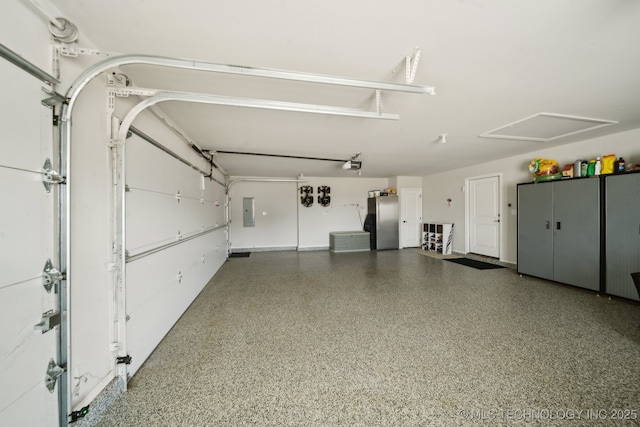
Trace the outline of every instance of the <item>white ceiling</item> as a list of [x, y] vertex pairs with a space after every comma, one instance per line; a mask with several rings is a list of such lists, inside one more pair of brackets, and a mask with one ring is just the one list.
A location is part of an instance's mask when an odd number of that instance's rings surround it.
[[[382, 94], [383, 112], [400, 114], [400, 121], [380, 120], [175, 102], [162, 104], [162, 110], [203, 149], [345, 159], [362, 152], [362, 176], [383, 177], [402, 175], [419, 176], [640, 127], [640, 0], [322, 0], [231, 0], [111, 0], [107, 2], [51, 0], [57, 8], [103, 51], [158, 55], [237, 65], [306, 72], [370, 80], [404, 83], [404, 57], [417, 47], [422, 51], [414, 84], [436, 87], [436, 96], [386, 92]], [[371, 90], [143, 66], [123, 66], [121, 70], [131, 78], [135, 86], [375, 110], [375, 96]], [[479, 134], [541, 112], [617, 121], [616, 125], [543, 143], [539, 142], [478, 138]], [[274, 176], [353, 176], [355, 172], [341, 170], [340, 163], [219, 154], [217, 160], [229, 175]], [[438, 143], [439, 134], [447, 134], [447, 144]]]

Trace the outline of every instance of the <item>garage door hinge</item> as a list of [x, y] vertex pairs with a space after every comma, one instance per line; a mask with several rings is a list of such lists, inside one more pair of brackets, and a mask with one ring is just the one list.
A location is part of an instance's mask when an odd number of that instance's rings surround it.
[[77, 411], [74, 411], [69, 414], [69, 423], [73, 423], [84, 417], [88, 414], [90, 407], [90, 405], [88, 405]]
[[58, 366], [53, 359], [51, 358], [47, 368], [46, 375], [46, 386], [48, 390], [52, 393], [54, 392], [56, 382], [58, 377], [59, 377], [65, 372], [66, 368], [61, 366]]
[[51, 159], [47, 158], [43, 166], [44, 171], [43, 178], [43, 184], [47, 192], [50, 192], [51, 188], [51, 185], [56, 184], [65, 184], [65, 178], [61, 176], [58, 172], [52, 169], [52, 165], [50, 160]]
[[42, 321], [34, 326], [34, 330], [40, 330], [43, 334], [49, 331], [60, 324], [61, 317], [60, 312], [54, 312], [52, 309], [42, 314]]
[[116, 362], [116, 364], [124, 364], [128, 365], [131, 363], [132, 359], [133, 358], [129, 355], [125, 355], [127, 356], [117, 357]]
[[53, 285], [58, 282], [62, 280], [66, 280], [66, 274], [59, 271], [54, 267], [50, 259], [48, 259], [45, 264], [43, 271], [43, 285], [49, 294]]

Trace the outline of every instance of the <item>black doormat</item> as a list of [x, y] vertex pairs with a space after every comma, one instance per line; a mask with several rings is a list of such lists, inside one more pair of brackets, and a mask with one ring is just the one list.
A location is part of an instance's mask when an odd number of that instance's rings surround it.
[[236, 253], [231, 253], [229, 256], [229, 258], [241, 258], [248, 257], [250, 256], [250, 252], [240, 252]]
[[477, 269], [484, 270], [489, 269], [493, 269], [506, 268], [503, 266], [497, 265], [471, 259], [467, 258], [457, 258], [455, 259], [445, 259], [445, 261], [453, 262], [459, 264], [465, 265]]

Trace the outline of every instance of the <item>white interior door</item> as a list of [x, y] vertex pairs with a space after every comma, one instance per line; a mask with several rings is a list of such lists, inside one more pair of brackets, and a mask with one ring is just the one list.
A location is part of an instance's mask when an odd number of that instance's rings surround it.
[[469, 194], [469, 251], [477, 254], [499, 258], [500, 253], [500, 178], [498, 175], [468, 180]]
[[[2, 204], [0, 211], [0, 307], [0, 375], [2, 382], [0, 389], [0, 426], [58, 426], [58, 385], [49, 390], [45, 378], [50, 359], [57, 360], [58, 325], [47, 331], [40, 330], [35, 326], [43, 320], [43, 313], [59, 310], [55, 286], [48, 293], [44, 286], [43, 272], [47, 259], [54, 261], [54, 188], [48, 193], [43, 185], [43, 165], [46, 158], [54, 160], [52, 137], [53, 131], [51, 110], [41, 105], [41, 100], [46, 96], [39, 81], [0, 57], [0, 74], [7, 83], [3, 89], [4, 104], [0, 118], [2, 137], [0, 144], [0, 197]], [[51, 325], [57, 321], [54, 315]]]
[[401, 242], [400, 246], [404, 248], [409, 247], [421, 247], [421, 241], [422, 206], [422, 189], [401, 189], [400, 195], [401, 203]]

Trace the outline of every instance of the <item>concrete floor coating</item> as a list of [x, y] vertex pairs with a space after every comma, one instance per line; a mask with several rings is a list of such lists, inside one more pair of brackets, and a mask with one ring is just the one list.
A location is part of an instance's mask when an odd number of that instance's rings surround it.
[[260, 252], [227, 261], [130, 382], [128, 392], [118, 397], [98, 426], [421, 426], [489, 425], [640, 425], [640, 305], [529, 277], [521, 277], [512, 269], [480, 270], [421, 255], [411, 250], [348, 253], [314, 252]]

